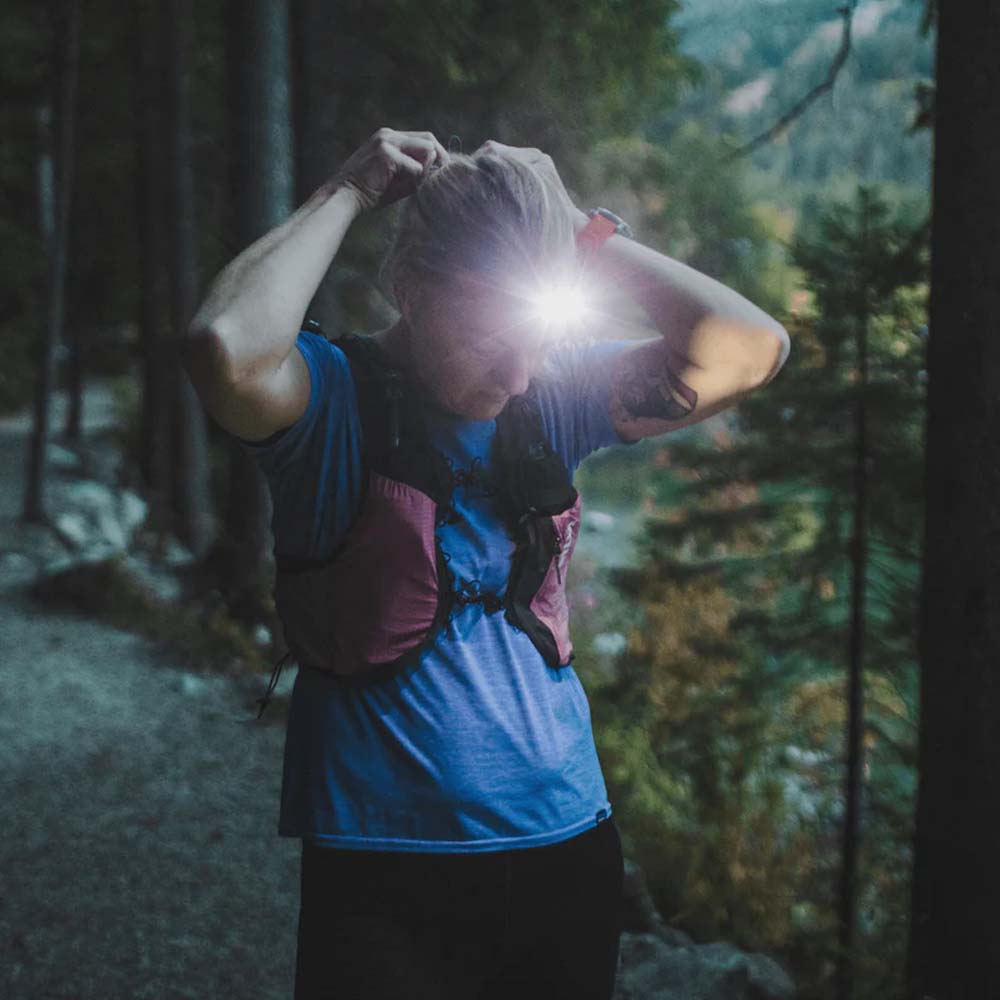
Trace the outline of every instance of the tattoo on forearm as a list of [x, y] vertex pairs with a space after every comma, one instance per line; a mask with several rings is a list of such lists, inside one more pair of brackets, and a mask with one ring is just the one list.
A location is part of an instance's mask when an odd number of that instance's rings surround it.
[[619, 376], [618, 395], [623, 411], [623, 419], [652, 418], [670, 420], [679, 420], [693, 411], [697, 404], [697, 393], [664, 364], [649, 372], [640, 369], [642, 358], [631, 359]]

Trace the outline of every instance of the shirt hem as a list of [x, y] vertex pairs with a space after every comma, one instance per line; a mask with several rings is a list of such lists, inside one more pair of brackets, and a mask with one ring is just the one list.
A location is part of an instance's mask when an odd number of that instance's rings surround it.
[[521, 837], [511, 837], [472, 841], [422, 840], [395, 838], [372, 838], [304, 832], [287, 827], [279, 827], [278, 837], [297, 838], [310, 841], [318, 846], [344, 849], [446, 853], [476, 853], [544, 846], [568, 839], [594, 827], [612, 816], [612, 810], [609, 806], [599, 810], [584, 820], [558, 831]]

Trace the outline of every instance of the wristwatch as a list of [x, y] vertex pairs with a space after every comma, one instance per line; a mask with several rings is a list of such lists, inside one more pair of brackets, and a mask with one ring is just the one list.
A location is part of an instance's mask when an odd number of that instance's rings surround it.
[[577, 245], [585, 258], [592, 257], [611, 235], [618, 234], [630, 239], [634, 239], [634, 235], [630, 226], [616, 214], [605, 208], [595, 208], [587, 212], [589, 220], [585, 227], [576, 236]]

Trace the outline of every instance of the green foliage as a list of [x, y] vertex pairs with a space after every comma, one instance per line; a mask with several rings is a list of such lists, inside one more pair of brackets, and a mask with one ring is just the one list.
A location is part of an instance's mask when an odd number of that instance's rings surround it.
[[[832, 178], [901, 184], [910, 189], [929, 189], [932, 137], [927, 129], [912, 130], [924, 106], [923, 90], [933, 79], [934, 37], [920, 35], [922, 3], [905, 0], [899, 3], [864, 3], [855, 11], [851, 50], [834, 83], [782, 133], [755, 151], [746, 163], [761, 193], [792, 207], [802, 216], [814, 214], [816, 201], [829, 199]], [[842, 20], [836, 3], [820, 0], [701, 0], [687, 5], [676, 20], [686, 52], [705, 62], [702, 85], [647, 122], [646, 135], [667, 145], [678, 128], [692, 120], [740, 145], [769, 128], [827, 77], [840, 44]]]
[[[930, 136], [906, 133], [911, 89], [930, 74], [930, 44], [917, 45], [909, 10], [890, 11], [876, 34], [860, 35], [833, 92], [749, 161], [725, 164], [725, 154], [774, 120], [824, 76], [836, 47], [820, 35], [837, 11], [821, 0], [768, 4], [767, 18], [751, 17], [761, 5], [728, 0], [613, 2], [488, 4], [474, 0], [387, 3], [346, 0], [330, 21], [318, 87], [330, 103], [326, 155], [332, 172], [379, 125], [459, 136], [467, 152], [489, 138], [548, 151], [578, 205], [606, 204], [630, 220], [641, 240], [732, 286], [786, 324], [794, 339], [790, 363], [774, 383], [708, 424], [591, 457], [576, 482], [597, 507], [643, 506], [642, 563], [573, 625], [583, 674], [593, 681], [595, 734], [628, 852], [641, 862], [663, 915], [703, 939], [722, 936], [785, 957], [806, 998], [822, 996], [830, 966], [842, 777], [843, 663], [849, 617], [848, 543], [853, 499], [853, 424], [859, 381], [854, 332], [862, 310], [867, 320], [871, 533], [866, 571], [868, 747], [863, 852], [864, 983], [891, 982], [905, 921], [916, 702], [913, 599], [919, 550], [924, 297], [916, 229], [926, 206], [907, 200], [914, 185], [926, 189]], [[96, 0], [84, 18], [68, 320], [91, 332], [136, 314], [139, 283], [133, 189], [135, 127], [128, 18], [109, 0]], [[45, 263], [36, 223], [34, 110], [48, 86], [49, 26], [42, 8], [20, 2], [0, 14], [5, 39], [3, 133], [0, 172], [5, 197], [0, 250], [0, 328], [9, 352], [0, 379], [0, 408], [28, 401], [31, 358], [43, 331]], [[217, 1], [196, 5], [192, 92], [202, 286], [234, 256], [227, 127], [226, 7]], [[234, 616], [220, 606], [162, 608], [113, 562], [75, 588], [92, 610], [156, 637], [192, 664], [253, 671], [267, 665]], [[374, 279], [392, 220], [391, 213], [359, 219], [333, 268], [347, 328], [370, 330], [380, 290]], [[598, 672], [591, 637], [611, 627], [625, 630], [629, 643], [611, 679]], [[741, 112], [729, 102], [734, 90], [763, 77], [768, 89], [759, 107]], [[898, 183], [853, 199], [858, 173]], [[223, 498], [226, 447], [215, 441], [213, 490]], [[93, 362], [120, 371], [120, 355], [110, 349]], [[122, 442], [138, 458], [135, 420]]]
[[587, 192], [600, 192], [599, 201], [612, 203], [631, 220], [638, 239], [705, 273], [722, 280], [769, 311], [779, 311], [787, 300], [789, 287], [778, 241], [784, 223], [770, 214], [765, 206], [754, 205], [742, 165], [723, 163], [724, 143], [693, 119], [681, 125], [665, 144], [656, 144], [639, 137], [610, 138], [595, 144], [585, 159], [586, 173], [581, 182]]
[[[858, 996], [874, 999], [900, 972], [905, 939], [914, 782], [917, 689], [914, 641], [921, 505], [923, 370], [926, 298], [926, 234], [919, 211], [861, 185], [850, 202], [833, 202], [789, 244], [808, 294], [784, 320], [794, 344], [782, 375], [731, 413], [648, 445], [642, 458], [622, 450], [586, 468], [587, 490], [612, 468], [618, 478], [654, 459], [642, 490], [651, 509], [639, 538], [640, 565], [613, 573], [624, 599], [642, 607], [642, 623], [630, 630], [616, 683], [603, 687], [594, 718], [599, 747], [638, 859], [650, 872], [650, 889], [663, 912], [702, 941], [722, 936], [784, 958], [805, 997], [823, 997], [833, 968], [844, 772], [846, 654], [852, 617], [850, 545], [855, 495], [856, 408], [864, 393], [869, 483], [864, 622], [866, 679], [865, 782], [859, 879], [861, 953]], [[866, 375], [862, 383], [857, 331], [865, 325]]]

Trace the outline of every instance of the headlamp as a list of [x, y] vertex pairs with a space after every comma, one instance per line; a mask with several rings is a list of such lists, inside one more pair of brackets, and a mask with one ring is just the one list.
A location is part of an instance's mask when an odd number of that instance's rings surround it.
[[562, 331], [568, 327], [575, 327], [582, 323], [590, 311], [589, 301], [580, 284], [555, 283], [543, 287], [531, 297], [532, 319], [547, 331]]
[[633, 231], [622, 219], [607, 209], [597, 208], [588, 212], [589, 222], [577, 235], [576, 242], [578, 250], [576, 276], [575, 280], [559, 280], [554, 278], [548, 283], [544, 283], [530, 298], [532, 305], [532, 320], [542, 326], [544, 332], [551, 335], [553, 331], [568, 332], [582, 324], [592, 310], [588, 294], [593, 285], [585, 286], [579, 277], [581, 265], [585, 273], [591, 260], [606, 240], [615, 233], [634, 240]]

